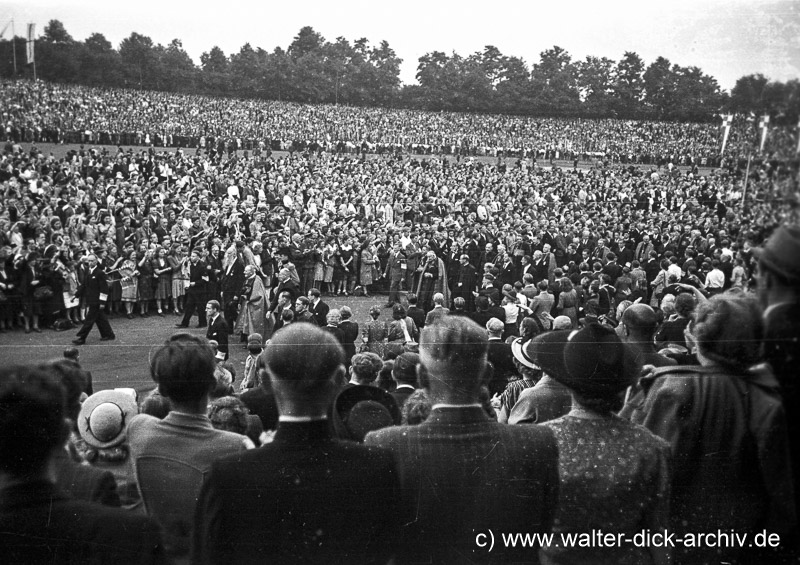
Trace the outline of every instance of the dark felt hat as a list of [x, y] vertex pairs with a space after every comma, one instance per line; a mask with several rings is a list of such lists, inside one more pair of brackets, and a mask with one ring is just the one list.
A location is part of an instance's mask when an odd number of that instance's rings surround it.
[[401, 420], [400, 411], [394, 399], [389, 393], [378, 387], [361, 385], [347, 387], [339, 393], [334, 402], [333, 419], [334, 430], [338, 438], [362, 442], [368, 432], [394, 425], [399, 425]]

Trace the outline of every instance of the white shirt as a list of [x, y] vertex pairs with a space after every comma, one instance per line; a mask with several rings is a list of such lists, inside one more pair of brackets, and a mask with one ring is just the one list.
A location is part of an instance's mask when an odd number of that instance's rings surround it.
[[709, 288], [719, 289], [723, 287], [724, 283], [724, 274], [721, 270], [717, 269], [713, 269], [706, 275], [705, 282], [705, 286]]

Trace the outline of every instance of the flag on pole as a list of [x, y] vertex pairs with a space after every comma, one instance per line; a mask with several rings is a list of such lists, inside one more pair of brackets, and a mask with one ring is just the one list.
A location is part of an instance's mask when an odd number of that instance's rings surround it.
[[27, 25], [27, 54], [26, 63], [30, 64], [34, 63], [34, 48], [35, 26], [34, 22]]
[[796, 152], [798, 154], [800, 154], [800, 119], [798, 122], [798, 144]]
[[724, 153], [729, 136], [730, 130], [732, 124], [733, 118], [733, 114], [723, 115], [723, 128], [724, 126], [723, 138], [721, 154], [725, 154]]
[[761, 128], [762, 132], [759, 152], [763, 154], [764, 147], [768, 132], [769, 127], [768, 126], [770, 118], [769, 115], [763, 115], [759, 123], [759, 127]]

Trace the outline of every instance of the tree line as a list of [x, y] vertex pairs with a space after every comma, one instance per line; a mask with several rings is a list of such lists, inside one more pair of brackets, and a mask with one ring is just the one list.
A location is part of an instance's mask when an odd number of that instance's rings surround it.
[[[620, 60], [590, 56], [578, 61], [558, 45], [539, 54], [539, 61], [530, 66], [520, 57], [505, 55], [492, 45], [468, 56], [435, 51], [419, 57], [415, 85], [402, 85], [399, 76], [402, 61], [385, 40], [374, 46], [364, 37], [353, 42], [341, 37], [329, 42], [311, 27], [302, 27], [286, 50], [278, 46], [271, 52], [245, 43], [237, 53], [225, 54], [217, 45], [201, 55], [199, 66], [194, 63], [177, 38], [164, 46], [135, 31], [115, 49], [102, 33], [92, 33], [84, 42], [73, 39], [60, 20], [51, 20], [36, 43], [37, 76], [43, 80], [99, 87], [113, 87], [299, 102], [395, 107], [435, 111], [476, 112], [542, 116], [699, 121], [717, 120], [720, 113], [769, 114], [775, 123], [796, 124], [800, 107], [800, 80], [781, 83], [757, 74], [740, 77], [730, 93], [722, 91], [715, 79], [694, 66], [682, 67], [661, 56], [647, 66], [636, 52], [625, 52]], [[11, 40], [0, 40], [0, 76], [14, 76]], [[18, 76], [31, 76], [31, 69], [23, 66], [25, 39], [17, 37]]]

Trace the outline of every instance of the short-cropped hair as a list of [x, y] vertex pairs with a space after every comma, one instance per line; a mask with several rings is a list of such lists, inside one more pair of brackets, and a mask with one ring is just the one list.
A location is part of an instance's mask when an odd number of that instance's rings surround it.
[[488, 339], [486, 330], [470, 319], [462, 316], [445, 317], [441, 323], [426, 326], [421, 334], [420, 345], [421, 354], [428, 356], [431, 360], [443, 362], [463, 367], [478, 368], [482, 366], [481, 361], [486, 358], [488, 347]]
[[183, 402], [200, 400], [204, 394], [208, 393], [216, 381], [214, 374], [216, 364], [213, 351], [208, 342], [203, 338], [185, 333], [180, 333], [172, 336], [153, 354], [150, 366], [151, 376], [158, 385], [160, 393], [174, 402]]
[[292, 324], [277, 331], [265, 349], [264, 355], [268, 371], [273, 382], [279, 381], [298, 392], [307, 392], [312, 395], [324, 385], [344, 362], [344, 351], [340, 344], [332, 334], [310, 324]]
[[0, 471], [4, 471], [17, 478], [27, 477], [41, 470], [46, 463], [52, 450], [65, 442], [67, 431], [63, 421], [66, 415], [65, 392], [58, 379], [44, 367], [12, 366], [0, 369]]

